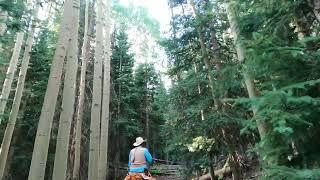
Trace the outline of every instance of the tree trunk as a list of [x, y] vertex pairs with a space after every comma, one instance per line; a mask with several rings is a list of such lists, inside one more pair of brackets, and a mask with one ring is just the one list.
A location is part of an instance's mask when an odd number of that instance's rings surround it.
[[0, 36], [3, 36], [6, 31], [7, 27], [6, 22], [8, 18], [8, 12], [4, 10], [0, 9]]
[[110, 0], [107, 0], [105, 9], [106, 15], [105, 14], [106, 19], [105, 24], [105, 46], [104, 69], [103, 90], [102, 115], [101, 116], [101, 125], [100, 146], [99, 168], [99, 175], [98, 179], [103, 180], [107, 179], [108, 171], [108, 149], [109, 121], [110, 115], [109, 115], [110, 93], [110, 70], [111, 62], [110, 35]]
[[103, 11], [102, 7], [103, 5], [102, 0], [97, 0], [97, 10], [96, 33], [96, 40], [95, 59], [94, 66], [93, 89], [93, 93], [91, 113], [90, 137], [89, 159], [88, 178], [93, 180], [98, 179], [99, 153], [100, 131], [101, 109], [101, 96], [102, 74], [102, 68], [103, 46], [103, 21], [104, 23], [103, 15]]
[[56, 149], [53, 173], [53, 180], [59, 180], [66, 179], [66, 175], [68, 158], [69, 140], [70, 136], [71, 124], [73, 118], [74, 110], [75, 94], [78, 65], [78, 38], [79, 20], [79, 16], [80, 4], [79, 0], [75, 0], [73, 3], [73, 9], [72, 15], [73, 15], [71, 35], [72, 35], [70, 44], [68, 48], [68, 52], [65, 77], [64, 82], [63, 96], [62, 103], [62, 111], [60, 115]]
[[[13, 179], [12, 176], [9, 172], [11, 171], [11, 165], [12, 163], [15, 150], [15, 148], [16, 147], [12, 146], [9, 151], [8, 153], [8, 157], [6, 161], [5, 170], [4, 168], [3, 177], [2, 175], [1, 180], [8, 180]], [[15, 140], [16, 138], [16, 137], [13, 137], [12, 142], [13, 145]]]
[[[74, 12], [79, 8], [74, 6], [73, 7], [73, 0], [66, 0], [64, 6], [64, 13], [63, 13], [61, 29], [51, 67], [46, 93], [45, 95], [40, 117], [36, 136], [35, 141], [28, 179], [31, 180], [43, 180], [45, 175], [45, 170], [46, 164], [51, 131], [53, 118], [61, 81], [61, 76], [67, 49], [71, 40], [72, 19], [72, 12]], [[78, 0], [74, 0], [75, 3]]]
[[11, 60], [10, 61], [9, 67], [8, 67], [5, 80], [3, 85], [2, 90], [0, 97], [0, 124], [1, 124], [6, 106], [9, 95], [11, 90], [11, 86], [14, 78], [15, 70], [16, 72], [19, 57], [21, 48], [23, 42], [24, 34], [23, 32], [18, 32], [17, 34], [16, 41], [14, 49]]
[[120, 146], [120, 134], [119, 129], [116, 134], [115, 141], [116, 141], [115, 144], [115, 148], [116, 152], [114, 162], [114, 179], [118, 179], [119, 177], [120, 161], [120, 150], [119, 152]]
[[[222, 63], [221, 65], [222, 60], [221, 55], [221, 49], [219, 44], [218, 41], [216, 34], [215, 28], [213, 24], [212, 23], [211, 28], [212, 28], [210, 33], [212, 49], [213, 58], [213, 62], [215, 65], [216, 70], [217, 74], [217, 78], [221, 83], [221, 78], [222, 78], [220, 73], [222, 68]], [[223, 104], [221, 100], [221, 94], [217, 95], [214, 97], [215, 105], [218, 110], [222, 110], [221, 109], [223, 105]]]
[[[17, 127], [14, 132], [12, 136], [12, 140], [11, 140], [9, 152], [7, 156], [6, 163], [4, 171], [2, 178], [2, 179], [0, 177], [0, 180], [4, 179], [12, 179], [12, 175], [10, 174], [11, 166], [11, 165], [13, 161], [14, 153], [15, 149], [14, 145], [16, 145], [16, 142], [20, 134], [21, 127]], [[20, 103], [20, 108], [19, 113], [22, 118], [23, 116], [26, 108], [27, 100], [30, 96], [30, 93], [26, 91], [25, 92], [25, 101], [22, 101], [21, 105]], [[27, 46], [26, 49], [27, 51]]]
[[[245, 51], [240, 41], [240, 35], [238, 23], [236, 17], [236, 15], [234, 11], [233, 4], [232, 2], [231, 2], [227, 4], [227, 13], [230, 25], [231, 31], [232, 36], [233, 36], [237, 54], [238, 58], [239, 63], [243, 63], [245, 58]], [[251, 76], [244, 70], [243, 74], [245, 82], [249, 96], [250, 99], [256, 98], [258, 95], [255, 85]], [[257, 125], [258, 129], [261, 139], [263, 139], [266, 134], [268, 130], [268, 126], [266, 122], [257, 120]], [[252, 107], [254, 115], [258, 112], [257, 111], [256, 107]]]
[[[196, 62], [192, 63], [194, 64], [194, 71], [197, 79], [198, 78], [199, 78], [198, 68]], [[202, 108], [200, 111], [201, 120], [204, 121], [205, 120], [204, 111]], [[197, 81], [198, 95], [201, 96], [201, 89], [199, 81], [198, 83]]]
[[[209, 82], [209, 86], [211, 90], [213, 101], [216, 108], [218, 108], [220, 103], [214, 91], [214, 84], [213, 77], [211, 72], [212, 66], [211, 62], [209, 60], [209, 56], [206, 45], [205, 44], [205, 40], [202, 32], [203, 30], [203, 25], [201, 24], [197, 27], [197, 31], [199, 38], [201, 50], [202, 58], [204, 62], [206, 71], [207, 71], [207, 75]], [[194, 18], [199, 19], [199, 14], [195, 7], [194, 1], [192, 0], [190, 0], [190, 4], [192, 8], [194, 14]]]
[[81, 143], [81, 139], [82, 123], [84, 107], [85, 93], [86, 72], [87, 66], [87, 62], [89, 57], [90, 51], [90, 44], [89, 37], [88, 33], [89, 33], [88, 29], [90, 26], [90, 30], [91, 32], [92, 19], [92, 15], [89, 21], [89, 2], [90, 1], [86, 0], [85, 13], [85, 21], [84, 34], [84, 38], [81, 57], [82, 57], [81, 72], [80, 76], [79, 95], [77, 107], [76, 125], [75, 132], [75, 154], [74, 161], [73, 174], [73, 178], [74, 180], [78, 179], [79, 173], [80, 163]]
[[319, 24], [320, 22], [320, 0], [308, 0], [309, 6], [311, 7], [314, 14]]
[[24, 87], [25, 79], [29, 63], [31, 50], [32, 50], [32, 44], [34, 39], [35, 25], [35, 21], [37, 18], [39, 8], [37, 4], [36, 7], [34, 11], [34, 18], [32, 26], [30, 30], [30, 34], [26, 42], [26, 46], [19, 74], [16, 90], [13, 102], [12, 108], [10, 113], [8, 122], [3, 139], [2, 146], [1, 144], [0, 159], [0, 179], [2, 179], [6, 165], [7, 157], [9, 150], [13, 133], [15, 126], [21, 102]]
[[147, 91], [145, 97], [145, 105], [146, 121], [146, 138], [148, 141], [146, 143], [146, 147], [149, 148], [150, 148], [150, 115], [149, 117], [150, 111], [150, 105], [149, 96], [147, 87], [146, 86]]
[[[117, 122], [116, 125], [116, 129], [115, 136], [116, 134], [115, 141], [116, 141], [115, 144], [116, 156], [115, 154], [114, 167], [115, 167], [114, 172], [114, 178], [116, 178], [117, 179], [119, 175], [120, 161], [120, 137], [121, 135], [120, 126]], [[118, 88], [118, 94], [117, 92], [118, 97], [117, 108], [117, 120], [121, 119], [120, 118], [121, 110], [121, 100], [122, 95], [121, 86], [121, 81], [119, 81]], [[119, 66], [119, 77], [123, 76], [122, 75], [122, 60], [120, 57]]]

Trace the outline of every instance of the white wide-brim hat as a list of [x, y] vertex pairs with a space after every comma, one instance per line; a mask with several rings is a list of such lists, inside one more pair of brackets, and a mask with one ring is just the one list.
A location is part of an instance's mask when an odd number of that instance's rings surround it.
[[144, 140], [142, 137], [138, 137], [137, 136], [136, 141], [133, 145], [134, 146], [138, 146], [147, 141], [148, 140]]

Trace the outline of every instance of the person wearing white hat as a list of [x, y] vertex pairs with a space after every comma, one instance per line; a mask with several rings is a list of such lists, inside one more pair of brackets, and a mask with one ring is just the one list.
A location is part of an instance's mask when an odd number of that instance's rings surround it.
[[135, 148], [132, 149], [129, 154], [129, 164], [128, 162], [129, 170], [129, 174], [132, 173], [143, 173], [148, 170], [148, 165], [152, 163], [152, 157], [148, 149], [143, 147], [144, 142], [147, 142], [142, 137], [138, 137], [137, 136], [136, 141], [133, 145]]

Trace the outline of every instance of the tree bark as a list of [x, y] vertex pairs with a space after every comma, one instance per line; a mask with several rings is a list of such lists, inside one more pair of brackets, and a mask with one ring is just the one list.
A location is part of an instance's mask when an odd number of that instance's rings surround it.
[[320, 0], [308, 0], [309, 6], [311, 7], [314, 14], [319, 24], [320, 22]]
[[[66, 0], [64, 6], [64, 11], [62, 19], [62, 23], [57, 45], [53, 59], [50, 72], [47, 89], [45, 95], [38, 126], [34, 147], [30, 168], [28, 180], [43, 180], [45, 175], [45, 170], [46, 164], [51, 131], [53, 118], [61, 81], [61, 76], [67, 49], [71, 40], [72, 20], [72, 12], [76, 11], [78, 7], [73, 6], [73, 1], [73, 0]], [[78, 1], [74, 0], [74, 2]]]
[[77, 74], [78, 66], [78, 36], [79, 22], [80, 4], [80, 0], [75, 0], [73, 3], [73, 9], [72, 15], [73, 13], [71, 41], [68, 50], [65, 79], [64, 80], [64, 84], [62, 104], [62, 111], [60, 115], [59, 126], [58, 130], [56, 150], [55, 157], [53, 173], [53, 180], [59, 180], [66, 179], [66, 175], [68, 158], [69, 140], [70, 136], [71, 124], [73, 118], [74, 110], [75, 95]]
[[0, 9], [0, 36], [3, 36], [6, 31], [7, 27], [6, 22], [8, 18], [8, 12], [4, 10]]
[[[238, 58], [239, 63], [243, 63], [245, 59], [245, 50], [240, 42], [240, 37], [239, 26], [237, 21], [235, 12], [233, 6], [233, 2], [229, 2], [227, 5], [227, 12], [229, 23], [230, 23], [231, 33], [233, 37], [235, 46], [236, 46], [236, 50]], [[256, 98], [258, 95], [253, 79], [250, 75], [245, 69], [243, 73], [243, 74], [248, 94], [250, 99]], [[257, 120], [256, 122], [261, 139], [263, 139], [266, 134], [268, 130], [268, 126], [266, 122]], [[257, 112], [257, 108], [253, 106], [252, 108], [254, 114], [255, 116]]]
[[3, 86], [2, 91], [0, 97], [0, 124], [1, 124], [6, 106], [7, 102], [11, 89], [12, 84], [14, 77], [15, 71], [16, 71], [20, 53], [22, 44], [23, 43], [24, 33], [22, 32], [18, 32], [17, 34], [15, 46], [13, 52], [8, 69], [7, 70], [6, 77]]
[[101, 116], [101, 125], [100, 146], [99, 168], [99, 175], [98, 179], [103, 180], [107, 179], [108, 171], [108, 142], [110, 114], [109, 115], [110, 93], [110, 77], [111, 55], [110, 42], [111, 44], [110, 37], [110, 13], [111, 15], [110, 8], [110, 0], [107, 0], [105, 6], [106, 17], [105, 24], [105, 44], [104, 65], [104, 69], [103, 90], [102, 115]]
[[3, 177], [6, 165], [7, 157], [9, 150], [13, 133], [15, 126], [21, 102], [24, 87], [25, 79], [29, 63], [31, 50], [32, 50], [32, 45], [34, 38], [35, 26], [35, 22], [37, 18], [39, 9], [38, 4], [37, 4], [33, 14], [34, 18], [33, 22], [32, 23], [30, 31], [29, 36], [26, 42], [26, 46], [19, 74], [16, 90], [13, 102], [12, 108], [10, 113], [8, 122], [3, 139], [2, 146], [1, 144], [0, 159], [0, 180]]
[[[194, 71], [197, 79], [198, 78], [199, 78], [198, 68], [196, 62], [192, 63], [194, 64]], [[204, 111], [202, 108], [200, 111], [201, 120], [204, 121], [205, 120]], [[198, 83], [197, 81], [198, 95], [201, 96], [201, 89], [199, 81]]]
[[102, 0], [97, 0], [97, 10], [96, 33], [96, 40], [95, 59], [94, 66], [93, 89], [93, 93], [91, 113], [90, 137], [89, 161], [88, 174], [88, 179], [98, 179], [99, 167], [99, 154], [100, 150], [99, 146], [100, 138], [100, 132], [101, 110], [101, 101], [102, 69], [103, 45], [103, 21], [104, 23], [103, 15], [103, 11], [102, 7], [103, 5]]
[[77, 110], [75, 136], [75, 154], [74, 161], [73, 174], [73, 178], [74, 180], [78, 179], [79, 173], [80, 164], [81, 144], [81, 139], [82, 123], [84, 107], [85, 94], [86, 72], [87, 66], [87, 62], [89, 57], [90, 49], [89, 33], [88, 28], [91, 28], [92, 20], [92, 16], [90, 20], [89, 19], [89, 2], [90, 1], [86, 0], [85, 13], [85, 20], [84, 35], [84, 39], [82, 49], [81, 58], [82, 56], [81, 72], [80, 76], [79, 95], [77, 107]]

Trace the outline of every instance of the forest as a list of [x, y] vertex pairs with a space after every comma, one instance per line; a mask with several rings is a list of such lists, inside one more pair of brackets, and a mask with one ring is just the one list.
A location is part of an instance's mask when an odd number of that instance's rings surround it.
[[[320, 180], [320, 104], [320, 0], [130, 0], [126, 3], [122, 0], [0, 0], [0, 180], [120, 180], [126, 177], [130, 164], [129, 154], [137, 137], [147, 139], [145, 145], [154, 159], [149, 171], [157, 180], [241, 180], [245, 179], [288, 180]], [[159, 19], [155, 18], [147, 7], [137, 2], [150, 3], [161, 1], [165, 3], [167, 10], [161, 13], [169, 18], [165, 30]]]

